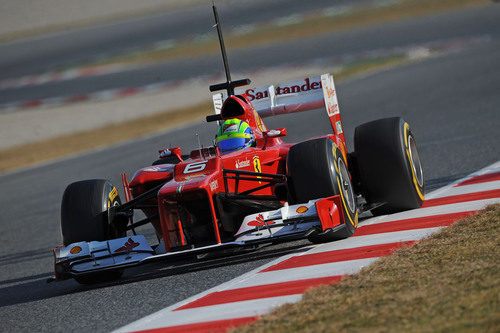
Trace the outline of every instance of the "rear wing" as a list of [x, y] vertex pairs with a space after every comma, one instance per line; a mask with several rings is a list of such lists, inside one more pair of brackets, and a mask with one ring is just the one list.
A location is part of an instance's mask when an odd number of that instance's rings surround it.
[[[276, 115], [306, 111], [322, 108], [324, 107], [330, 120], [334, 133], [343, 137], [343, 131], [336, 92], [332, 74], [324, 74], [320, 76], [306, 77], [301, 79], [278, 84], [253, 88], [239, 88], [235, 89], [235, 94], [245, 94], [252, 104], [259, 115], [263, 118]], [[222, 92], [213, 95], [214, 110], [216, 114], [220, 114], [223, 103], [227, 97], [227, 93]]]

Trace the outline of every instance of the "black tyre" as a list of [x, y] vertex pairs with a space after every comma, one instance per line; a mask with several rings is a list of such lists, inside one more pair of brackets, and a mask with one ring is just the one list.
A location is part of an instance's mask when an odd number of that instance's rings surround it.
[[118, 231], [110, 221], [109, 208], [121, 204], [120, 198], [116, 189], [109, 181], [98, 179], [75, 182], [69, 185], [64, 192], [61, 207], [61, 227], [63, 242], [65, 246], [75, 242], [86, 241], [102, 241], [126, 236], [124, 231]]
[[357, 226], [358, 216], [357, 204], [346, 162], [340, 150], [333, 141], [327, 138], [321, 138], [300, 143], [291, 147], [287, 157], [287, 174], [289, 191], [291, 197], [289, 201], [292, 203], [304, 203], [310, 200], [337, 195], [341, 196], [343, 206], [342, 209], [346, 221], [345, 226], [338, 229], [334, 232], [329, 231], [310, 235], [309, 240], [315, 243], [319, 243], [332, 241], [349, 237], [353, 234]]
[[371, 211], [375, 215], [391, 213], [418, 208], [422, 205], [424, 198], [424, 182], [423, 171], [414, 136], [408, 124], [402, 118], [395, 117], [381, 119], [360, 125], [355, 130], [354, 144], [360, 182], [363, 194], [368, 203], [384, 203]]
[[[117, 189], [108, 180], [95, 179], [76, 182], [69, 185], [64, 192], [61, 207], [61, 228], [63, 243], [66, 246], [73, 243], [83, 241], [103, 241], [126, 236], [126, 231], [116, 227], [112, 222], [111, 212], [109, 208], [121, 204]], [[121, 269], [116, 271], [103, 272], [88, 274], [75, 278], [79, 282], [85, 284], [107, 281], [119, 278], [122, 273]]]

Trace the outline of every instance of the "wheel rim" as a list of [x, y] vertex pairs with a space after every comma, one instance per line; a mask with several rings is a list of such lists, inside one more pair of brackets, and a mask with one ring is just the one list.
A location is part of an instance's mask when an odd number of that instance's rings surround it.
[[345, 164], [342, 159], [339, 158], [338, 161], [339, 174], [340, 178], [341, 189], [343, 196], [350, 211], [353, 212], [355, 211], [355, 199], [351, 181]]
[[408, 139], [410, 158], [410, 163], [412, 167], [415, 177], [419, 186], [422, 187], [423, 185], [423, 172], [422, 168], [421, 163], [417, 149], [416, 143], [412, 136], [410, 135], [409, 134]]

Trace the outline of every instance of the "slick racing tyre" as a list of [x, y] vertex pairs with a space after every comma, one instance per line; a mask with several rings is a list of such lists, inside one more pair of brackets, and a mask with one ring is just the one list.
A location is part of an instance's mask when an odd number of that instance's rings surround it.
[[309, 240], [315, 243], [319, 243], [332, 241], [349, 237], [353, 234], [357, 226], [358, 214], [356, 196], [354, 193], [346, 162], [340, 150], [334, 142], [327, 138], [320, 138], [296, 144], [291, 147], [287, 157], [287, 177], [291, 203], [304, 203], [310, 200], [337, 195], [341, 196], [345, 221], [345, 226], [333, 232], [329, 230], [309, 236]]
[[64, 192], [61, 207], [61, 228], [64, 246], [66, 246], [72, 243], [83, 241], [102, 241], [121, 237], [125, 237], [125, 232], [116, 230], [112, 223], [110, 223], [109, 208], [121, 204], [120, 198], [116, 189], [109, 181], [98, 179], [75, 182], [69, 185]]
[[374, 215], [391, 213], [418, 208], [422, 205], [424, 198], [424, 180], [423, 171], [416, 144], [415, 138], [408, 124], [402, 119], [398, 117], [386, 118], [366, 123], [356, 127], [354, 139], [355, 149], [360, 181], [363, 194], [368, 203], [383, 205], [371, 210]]
[[[61, 207], [61, 228], [63, 243], [66, 246], [73, 243], [83, 241], [103, 241], [116, 238], [125, 237], [127, 232], [124, 229], [120, 231], [111, 222], [112, 219], [109, 207], [120, 205], [120, 199], [116, 189], [108, 180], [95, 179], [76, 182], [69, 185], [64, 192]], [[119, 278], [122, 274], [123, 270], [115, 270], [107, 272], [102, 272], [87, 274], [74, 278], [81, 283], [86, 284], [112, 280]]]

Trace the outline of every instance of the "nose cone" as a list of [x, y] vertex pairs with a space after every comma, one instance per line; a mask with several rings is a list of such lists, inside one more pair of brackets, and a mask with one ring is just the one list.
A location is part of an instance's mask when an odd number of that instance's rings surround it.
[[174, 171], [174, 177], [161, 188], [160, 192], [161, 198], [168, 198], [169, 201], [174, 200], [174, 201], [187, 199], [188, 192], [191, 196], [195, 193], [215, 193], [220, 190], [223, 183], [221, 158], [217, 157], [210, 157], [206, 159], [190, 159], [176, 165]]
[[140, 169], [134, 175], [129, 185], [130, 187], [134, 187], [145, 184], [149, 182], [166, 181], [170, 180], [173, 177], [174, 167], [173, 165], [166, 165], [162, 166], [152, 166]]

